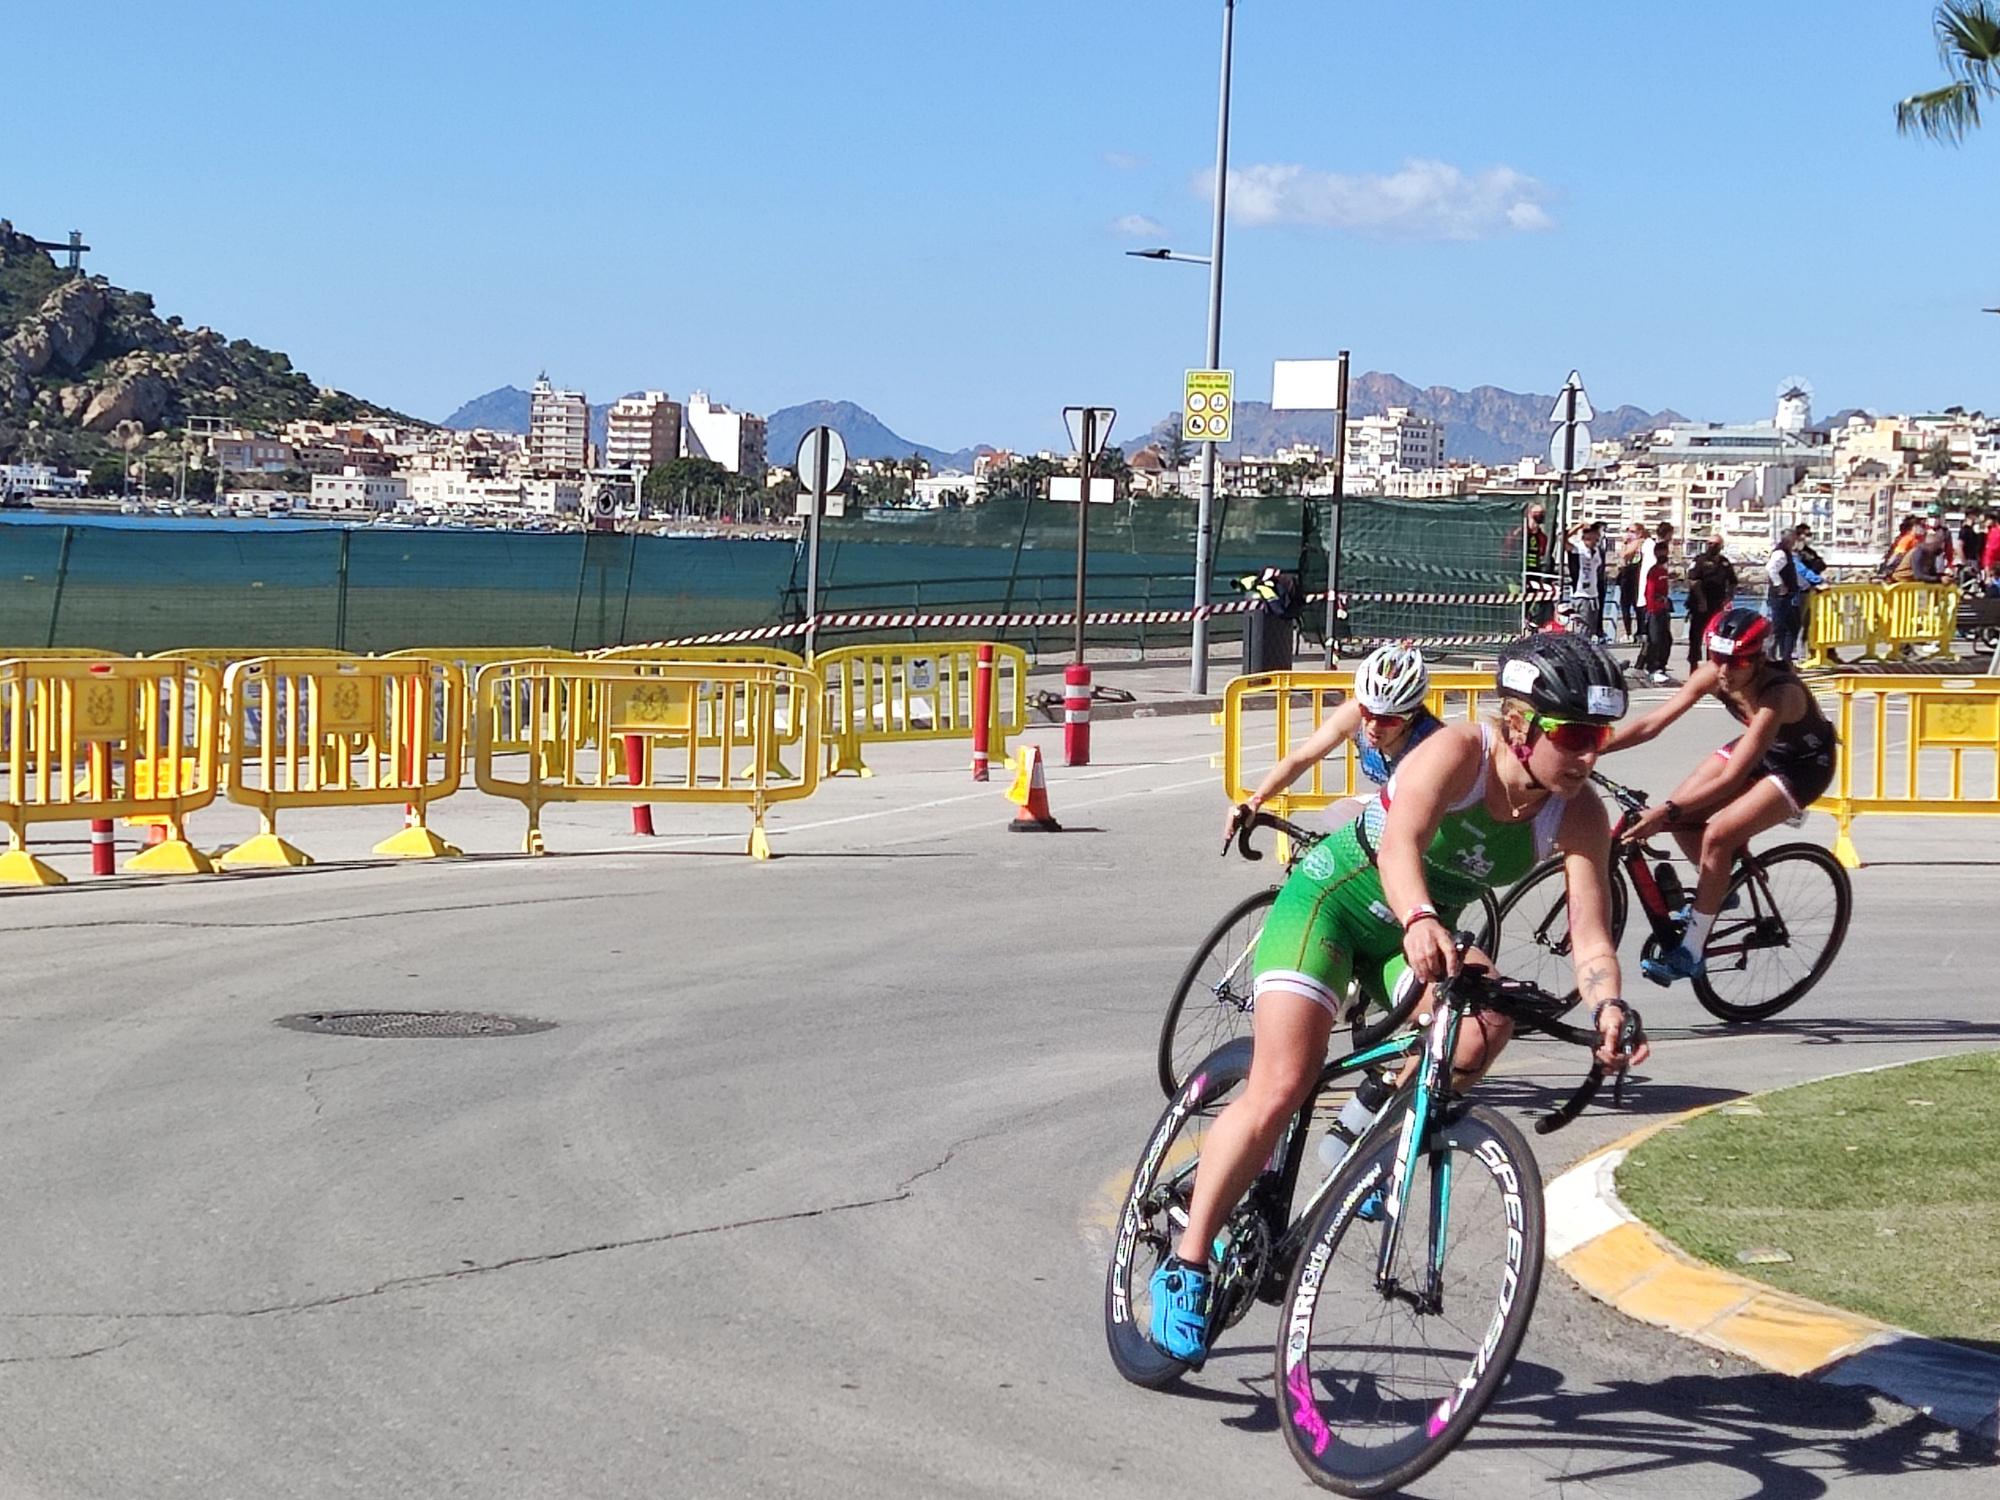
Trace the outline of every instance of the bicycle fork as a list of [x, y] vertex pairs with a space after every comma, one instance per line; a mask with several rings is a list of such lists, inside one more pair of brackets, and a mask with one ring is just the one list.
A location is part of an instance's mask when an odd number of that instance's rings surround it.
[[1433, 1153], [1433, 1217], [1425, 1287], [1420, 1293], [1402, 1289], [1392, 1271], [1402, 1232], [1402, 1213], [1414, 1189], [1420, 1146], [1427, 1135], [1434, 1104], [1449, 1093], [1451, 1061], [1455, 1055], [1460, 1022], [1459, 1009], [1434, 997], [1434, 1014], [1429, 1025], [1413, 1096], [1404, 1116], [1384, 1201], [1384, 1221], [1375, 1279], [1381, 1294], [1407, 1302], [1421, 1314], [1440, 1310], [1450, 1173], [1449, 1153]]

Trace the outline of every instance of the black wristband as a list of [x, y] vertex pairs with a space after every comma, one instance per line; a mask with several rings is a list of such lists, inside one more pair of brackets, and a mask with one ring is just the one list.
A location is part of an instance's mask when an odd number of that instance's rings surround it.
[[1674, 800], [1667, 799], [1661, 804], [1665, 813], [1665, 825], [1670, 826], [1678, 826], [1682, 810]]

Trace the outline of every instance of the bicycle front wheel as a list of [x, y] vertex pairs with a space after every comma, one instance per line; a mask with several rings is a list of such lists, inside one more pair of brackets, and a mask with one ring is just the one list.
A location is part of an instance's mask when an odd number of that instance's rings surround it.
[[[1500, 974], [1530, 982], [1574, 1006], [1579, 996], [1573, 984], [1571, 939], [1569, 930], [1567, 885], [1563, 859], [1554, 857], [1537, 866], [1507, 893], [1499, 908], [1500, 935], [1495, 948], [1487, 950]], [[1629, 895], [1624, 875], [1615, 866], [1609, 871], [1613, 943], [1621, 942], [1628, 914]]]
[[1317, 1485], [1350, 1496], [1372, 1496], [1403, 1487], [1438, 1463], [1467, 1433], [1494, 1398], [1525, 1335], [1537, 1295], [1544, 1257], [1544, 1215], [1539, 1170], [1520, 1131], [1491, 1111], [1475, 1106], [1434, 1128], [1418, 1165], [1412, 1200], [1401, 1205], [1399, 1239], [1387, 1279], [1378, 1274], [1399, 1131], [1378, 1135], [1347, 1167], [1310, 1224], [1288, 1283], [1275, 1362], [1280, 1424], [1293, 1457]]
[[1212, 928], [1181, 975], [1164, 1017], [1157, 1048], [1157, 1072], [1163, 1092], [1170, 1099], [1178, 1092], [1191, 1066], [1227, 1042], [1249, 1034], [1252, 1020], [1255, 947], [1279, 888], [1273, 886], [1238, 901]]
[[1740, 862], [1703, 950], [1704, 972], [1694, 977], [1693, 986], [1700, 1005], [1725, 1022], [1747, 1022], [1771, 1017], [1801, 998], [1827, 971], [1844, 941], [1851, 914], [1852, 892], [1848, 873], [1827, 849], [1796, 842]]

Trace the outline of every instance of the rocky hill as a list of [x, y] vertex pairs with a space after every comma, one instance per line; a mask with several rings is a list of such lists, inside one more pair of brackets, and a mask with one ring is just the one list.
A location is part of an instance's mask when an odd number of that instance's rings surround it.
[[0, 219], [0, 462], [34, 460], [79, 467], [108, 454], [136, 454], [172, 445], [189, 415], [213, 415], [268, 429], [295, 418], [346, 420], [360, 416], [397, 414], [316, 383], [293, 367], [287, 356], [203, 327], [186, 328], [179, 317], [160, 318], [149, 295], [116, 287], [102, 277], [70, 275], [4, 219]]

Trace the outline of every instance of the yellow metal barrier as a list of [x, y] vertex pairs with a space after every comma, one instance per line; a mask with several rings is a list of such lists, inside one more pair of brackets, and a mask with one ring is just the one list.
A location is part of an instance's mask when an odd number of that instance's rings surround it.
[[150, 816], [165, 820], [169, 837], [126, 863], [126, 869], [154, 873], [206, 873], [210, 862], [187, 841], [183, 825], [188, 814], [213, 802], [217, 793], [219, 680], [212, 669], [189, 663], [42, 656], [0, 662], [0, 753], [5, 755], [0, 818], [9, 828], [8, 852], [0, 858], [0, 884], [63, 884], [63, 877], [28, 852], [25, 832], [31, 823]]
[[1808, 598], [1806, 666], [1819, 668], [1843, 666], [1835, 651], [1859, 646], [1863, 659], [1885, 659], [1902, 647], [1926, 645], [1948, 652], [1956, 629], [1959, 594], [1953, 585], [1909, 583], [1852, 583], [1816, 589]]
[[[808, 797], [819, 783], [821, 681], [806, 669], [770, 664], [538, 659], [489, 665], [480, 671], [476, 693], [474, 775], [481, 791], [524, 803], [528, 816], [525, 851], [542, 854], [541, 809], [565, 801], [730, 803], [749, 806], [754, 821], [747, 851], [757, 859], [770, 857], [763, 819], [770, 804]], [[503, 779], [495, 761], [506, 749], [495, 736], [503, 705], [518, 699], [527, 704], [519, 720], [531, 730], [522, 780]], [[771, 775], [769, 747], [781, 733], [780, 714], [787, 703], [796, 704], [803, 718], [801, 772], [783, 781]], [[627, 765], [619, 748], [626, 736], [638, 736], [642, 748], [638, 766]], [[748, 769], [736, 770], [741, 753], [748, 752]], [[715, 727], [714, 739], [701, 731], [706, 721]], [[714, 705], [712, 719], [704, 719], [705, 705]]]
[[[682, 662], [772, 665], [807, 671], [804, 657], [781, 648], [742, 644], [686, 647], [662, 646], [638, 646], [614, 648], [592, 653], [593, 659], [628, 662]], [[779, 757], [782, 746], [799, 744], [803, 738], [805, 721], [802, 706], [789, 696], [779, 707], [775, 735], [762, 743], [767, 760], [766, 771], [773, 780], [792, 780], [792, 774]], [[744, 701], [719, 689], [702, 700], [696, 731], [709, 743], [720, 743], [720, 728], [716, 720], [716, 709], [731, 700], [741, 707]], [[747, 726], [738, 724], [735, 732], [739, 743], [748, 743]], [[613, 745], [613, 753], [622, 755], [622, 742]]]
[[[861, 745], [874, 742], [972, 738], [975, 673], [981, 642], [925, 643], [892, 646], [844, 646], [816, 654], [812, 667], [825, 680], [829, 776], [851, 771], [865, 777], [874, 774], [862, 760]], [[994, 763], [1006, 760], [1006, 736], [1021, 733], [1026, 721], [1028, 662], [1024, 651], [1017, 646], [991, 642], [994, 674], [989, 754]]]
[[[1353, 695], [1353, 671], [1260, 673], [1233, 679], [1226, 687], [1221, 719], [1224, 731], [1223, 782], [1225, 794], [1232, 803], [1244, 801], [1275, 764], [1303, 744], [1318, 729], [1330, 712]], [[1356, 793], [1359, 778], [1357, 746], [1351, 741], [1305, 770], [1290, 788], [1264, 805], [1285, 818], [1326, 807]], [[1447, 721], [1476, 720], [1483, 700], [1497, 700], [1491, 671], [1431, 671], [1427, 706]]]
[[223, 678], [229, 717], [229, 799], [259, 811], [261, 832], [220, 857], [225, 867], [277, 867], [309, 865], [312, 859], [278, 835], [277, 814], [284, 809], [406, 804], [404, 831], [375, 846], [374, 853], [400, 857], [433, 857], [460, 853], [427, 827], [427, 806], [458, 791], [464, 756], [464, 694], [462, 676], [451, 663], [420, 658], [368, 659], [322, 655], [271, 656], [235, 663]]
[[[577, 659], [577, 654], [569, 650], [531, 646], [515, 647], [440, 647], [387, 653], [383, 659], [419, 658], [452, 663], [459, 673], [467, 705], [473, 701], [477, 674], [484, 667], [495, 663], [535, 659]], [[522, 700], [498, 704], [495, 728], [497, 748], [506, 753], [522, 753], [536, 737], [525, 722], [526, 702]], [[470, 765], [471, 737], [468, 733], [465, 744]]]
[[1854, 817], [1866, 813], [1908, 816], [2000, 816], [2000, 681], [1989, 677], [1925, 678], [1891, 675], [1840, 674], [1814, 686], [1838, 694], [1839, 761], [1836, 782], [1815, 806], [1834, 815], [1839, 828], [1833, 852], [1846, 867], [1859, 868], [1862, 862], [1850, 836]]

